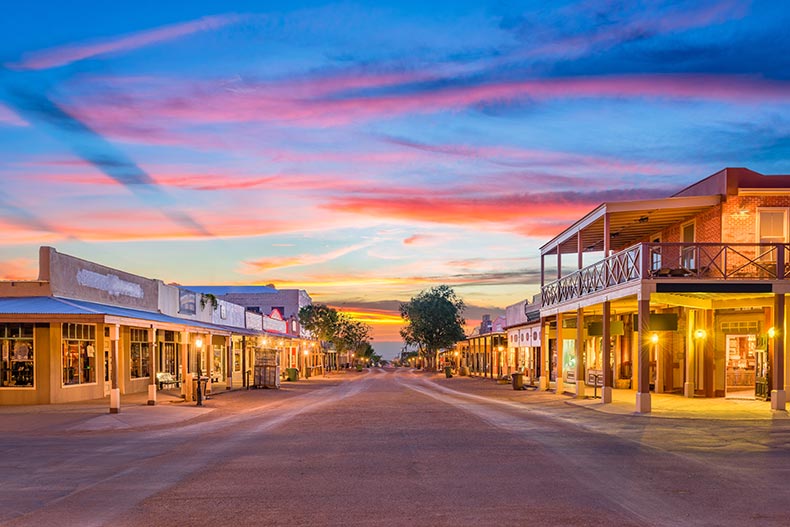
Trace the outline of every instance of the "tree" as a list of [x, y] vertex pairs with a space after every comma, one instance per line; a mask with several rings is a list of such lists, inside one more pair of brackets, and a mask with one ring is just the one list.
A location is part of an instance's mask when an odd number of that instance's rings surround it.
[[301, 326], [312, 334], [313, 336], [321, 341], [328, 342], [332, 341], [337, 331], [338, 321], [338, 312], [334, 309], [323, 304], [313, 304], [302, 307], [299, 311], [299, 322]]
[[[336, 310], [323, 304], [312, 304], [300, 308], [298, 317], [300, 325], [309, 332], [324, 345], [332, 342], [337, 330], [338, 318], [338, 314]], [[327, 354], [325, 357], [325, 368], [331, 369], [332, 365]], [[336, 369], [337, 364], [333, 365]]]
[[344, 313], [340, 312], [333, 308], [322, 304], [313, 304], [301, 308], [299, 312], [300, 324], [315, 337], [323, 342], [332, 344], [338, 355], [346, 353], [350, 355], [355, 354], [370, 340], [371, 327], [360, 321], [355, 320]]
[[[338, 322], [336, 334], [334, 340], [336, 350], [340, 353], [346, 353], [349, 355], [361, 353], [365, 345], [370, 338], [370, 333], [371, 329], [369, 325], [353, 319], [342, 312], [338, 314]], [[349, 356], [349, 362], [351, 361]]]
[[423, 291], [409, 301], [400, 305], [400, 315], [408, 324], [399, 332], [407, 345], [417, 345], [421, 354], [425, 355], [432, 365], [437, 351], [443, 348], [448, 348], [465, 338], [465, 333], [463, 328], [465, 321], [462, 315], [465, 305], [462, 299], [458, 298], [452, 288], [446, 285], [440, 285]]

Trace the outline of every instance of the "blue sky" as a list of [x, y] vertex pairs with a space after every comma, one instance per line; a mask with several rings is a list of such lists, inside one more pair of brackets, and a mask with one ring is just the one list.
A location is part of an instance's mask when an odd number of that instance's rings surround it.
[[380, 341], [396, 339], [395, 306], [426, 287], [447, 282], [472, 306], [471, 321], [486, 309], [494, 312], [537, 292], [538, 246], [604, 200], [665, 196], [726, 166], [745, 166], [766, 174], [787, 173], [790, 148], [790, 10], [784, 2], [372, 2], [118, 2], [18, 2], [0, 21], [0, 228], [0, 276], [12, 279], [35, 278], [37, 247], [42, 244], [141, 274], [184, 283], [257, 283], [306, 288], [316, 300], [371, 314]]

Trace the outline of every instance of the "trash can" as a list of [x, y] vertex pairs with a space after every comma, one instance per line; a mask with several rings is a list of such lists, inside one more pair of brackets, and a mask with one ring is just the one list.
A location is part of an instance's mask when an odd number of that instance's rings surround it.
[[310, 378], [311, 374], [311, 368], [309, 367], [305, 367], [304, 377], [306, 379]]
[[512, 381], [512, 385], [514, 390], [524, 390], [524, 374], [520, 372], [515, 372], [511, 374]]
[[444, 369], [445, 374], [446, 378], [452, 378], [452, 367], [450, 366], [446, 366]]
[[287, 380], [291, 382], [294, 382], [298, 380], [298, 370], [295, 368], [287, 368], [286, 370]]

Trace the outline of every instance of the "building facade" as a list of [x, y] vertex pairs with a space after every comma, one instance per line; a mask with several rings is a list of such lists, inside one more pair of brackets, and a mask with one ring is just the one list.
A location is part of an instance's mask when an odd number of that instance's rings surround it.
[[651, 393], [672, 393], [688, 397], [740, 397], [770, 400], [771, 408], [785, 409], [787, 375], [785, 298], [790, 288], [790, 176], [766, 176], [744, 168], [727, 168], [665, 199], [604, 203], [541, 247], [542, 326], [544, 355], [542, 385], [584, 396], [591, 385], [601, 384], [604, 402], [611, 400], [611, 389], [633, 389], [637, 412], [651, 411]]
[[531, 301], [525, 300], [507, 307], [505, 328], [507, 333], [508, 351], [508, 364], [513, 366], [509, 373], [516, 371], [524, 374], [526, 381], [533, 386], [539, 379], [541, 375], [541, 350], [540, 295], [535, 295]]
[[[192, 379], [202, 377], [209, 391], [247, 386], [255, 382], [256, 366], [266, 357], [292, 347], [297, 337], [265, 330], [268, 317], [246, 311], [244, 307], [183, 288], [118, 270], [60, 253], [50, 247], [41, 247], [38, 280], [0, 282], [0, 404], [37, 404], [71, 402], [111, 396], [111, 409], [122, 394], [148, 391], [149, 403], [155, 404], [157, 389], [178, 385], [187, 401], [192, 398]], [[301, 347], [311, 350], [306, 342]]]

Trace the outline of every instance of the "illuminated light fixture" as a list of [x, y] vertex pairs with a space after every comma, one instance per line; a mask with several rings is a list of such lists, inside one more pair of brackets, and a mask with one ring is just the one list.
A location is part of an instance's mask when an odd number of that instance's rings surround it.
[[777, 332], [775, 328], [773, 327], [772, 327], [768, 329], [767, 334], [769, 338], [773, 338], [776, 336]]
[[655, 344], [658, 343], [659, 339], [659, 337], [657, 333], [653, 333], [650, 338], [651, 343]]
[[458, 351], [455, 351], [454, 354], [456, 357], [460, 354], [459, 353]]
[[305, 349], [303, 353], [305, 356], [309, 355], [309, 350]]
[[195, 344], [197, 348], [201, 348], [203, 344], [202, 338], [198, 337], [195, 342]]
[[697, 339], [705, 339], [707, 335], [706, 331], [703, 329], [697, 329], [694, 333], [694, 337]]

